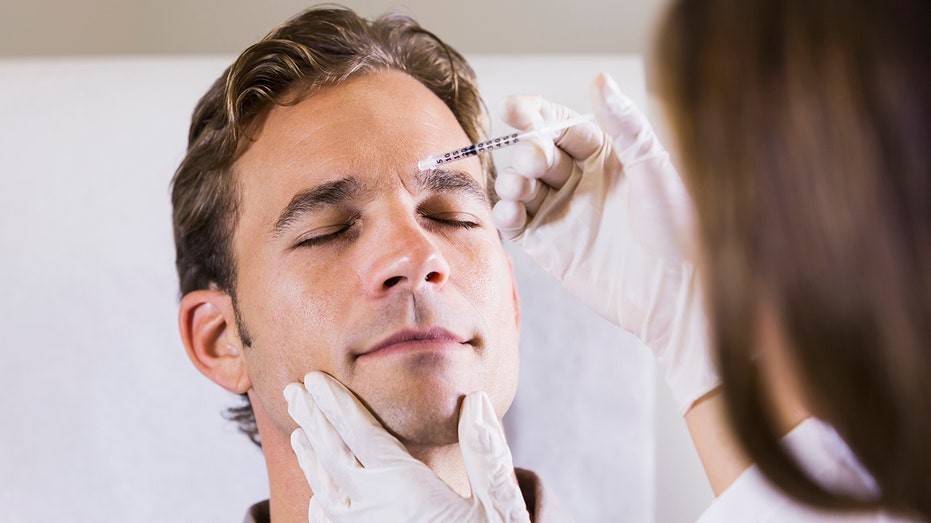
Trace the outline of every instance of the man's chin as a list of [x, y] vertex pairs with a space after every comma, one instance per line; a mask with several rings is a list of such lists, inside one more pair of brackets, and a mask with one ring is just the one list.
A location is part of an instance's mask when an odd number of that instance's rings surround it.
[[386, 429], [407, 446], [414, 445], [433, 446], [450, 445], [458, 443], [458, 418], [461, 401], [467, 393], [480, 387], [480, 382], [475, 363], [468, 354], [463, 351], [452, 357], [437, 358], [432, 354], [422, 358], [386, 359], [357, 367], [354, 374], [346, 384], [360, 397]]
[[393, 401], [383, 397], [369, 404], [376, 417], [388, 431], [408, 447], [417, 446], [421, 447], [454, 445], [458, 442], [458, 421], [459, 407], [463, 394], [433, 391], [429, 396], [407, 397]]

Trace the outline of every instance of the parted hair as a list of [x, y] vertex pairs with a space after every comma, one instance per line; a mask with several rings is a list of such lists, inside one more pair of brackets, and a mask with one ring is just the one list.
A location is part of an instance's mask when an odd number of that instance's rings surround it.
[[[704, 262], [703, 273], [725, 401], [738, 438], [763, 472], [779, 487], [801, 501], [836, 509], [882, 509], [931, 521], [931, 3], [921, 0], [683, 0], [672, 3], [654, 44], [657, 87], [668, 108], [683, 161], [685, 181], [695, 201]], [[874, 479], [880, 492], [873, 498], [826, 490], [813, 483], [784, 449], [756, 357], [757, 306], [763, 298], [774, 304], [811, 410], [835, 428]]]
[[[408, 16], [388, 13], [370, 22], [349, 9], [334, 5], [321, 5], [301, 13], [271, 31], [262, 40], [245, 50], [208, 90], [195, 107], [189, 131], [187, 153], [174, 174], [171, 191], [177, 269], [182, 295], [195, 290], [213, 288], [229, 293], [235, 304], [236, 260], [231, 249], [231, 240], [238, 218], [239, 188], [231, 167], [246, 149], [272, 107], [294, 105], [324, 87], [337, 85], [349, 79], [386, 70], [402, 71], [422, 83], [449, 107], [470, 140], [477, 142], [486, 139], [487, 118], [473, 69], [460, 54]], [[243, 393], [244, 404], [230, 409], [228, 415], [256, 444], [260, 443], [251, 406]], [[487, 154], [481, 160], [492, 192], [495, 170]]]

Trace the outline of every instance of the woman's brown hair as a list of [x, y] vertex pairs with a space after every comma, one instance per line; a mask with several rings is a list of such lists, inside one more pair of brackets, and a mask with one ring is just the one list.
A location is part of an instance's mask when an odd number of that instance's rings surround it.
[[[487, 118], [473, 70], [461, 55], [409, 17], [390, 13], [370, 22], [345, 7], [324, 4], [301, 13], [268, 33], [262, 40], [245, 50], [209, 89], [196, 106], [190, 127], [187, 152], [172, 180], [173, 219], [177, 269], [182, 295], [198, 289], [216, 288], [230, 294], [235, 305], [236, 265], [229, 245], [237, 220], [238, 191], [231, 167], [248, 146], [272, 106], [295, 104], [323, 87], [337, 85], [353, 77], [388, 70], [403, 71], [426, 86], [448, 106], [472, 143], [486, 139]], [[253, 412], [245, 394], [243, 406], [230, 409], [229, 415], [255, 443], [260, 444]], [[489, 155], [481, 158], [491, 193], [495, 172]], [[244, 344], [249, 345], [248, 336], [241, 328]]]
[[[725, 399], [737, 436], [753, 460], [775, 484], [802, 501], [834, 509], [878, 508], [931, 521], [931, 4], [925, 0], [685, 0], [674, 2], [661, 25], [655, 48], [657, 87], [668, 108], [682, 157], [684, 179], [696, 203], [703, 256], [702, 270]], [[796, 363], [811, 411], [833, 425], [877, 483], [880, 493], [873, 499], [823, 489], [810, 480], [779, 444], [779, 433], [756, 357], [757, 311], [762, 300], [771, 301], [785, 330], [790, 360]]]

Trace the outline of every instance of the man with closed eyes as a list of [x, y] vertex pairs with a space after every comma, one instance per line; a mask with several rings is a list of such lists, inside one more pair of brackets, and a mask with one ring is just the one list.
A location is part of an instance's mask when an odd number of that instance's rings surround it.
[[[470, 67], [457, 53], [405, 16], [389, 15], [369, 23], [346, 9], [316, 8], [295, 17], [242, 54], [201, 100], [193, 115], [188, 152], [173, 180], [175, 240], [182, 295], [179, 318], [181, 335], [193, 364], [217, 384], [248, 399], [246, 406], [233, 411], [244, 428], [265, 451], [271, 499], [252, 508], [245, 521], [306, 521], [313, 493], [290, 445], [296, 427], [283, 394], [289, 383], [302, 383], [310, 371], [325, 373], [349, 388], [396, 440], [464, 499], [470, 498], [470, 480], [457, 432], [461, 405], [468, 394], [483, 390], [483, 402], [498, 420], [509, 408], [517, 387], [519, 308], [512, 267], [491, 219], [493, 166], [475, 157], [442, 169], [419, 171], [417, 161], [435, 152], [461, 147], [484, 138], [482, 106]], [[532, 517], [540, 521], [540, 486], [533, 473], [517, 472]]]

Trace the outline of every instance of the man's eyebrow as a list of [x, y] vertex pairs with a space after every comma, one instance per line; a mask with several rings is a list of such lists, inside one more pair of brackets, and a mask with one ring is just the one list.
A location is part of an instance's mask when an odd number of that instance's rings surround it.
[[459, 192], [476, 199], [490, 206], [491, 202], [488, 194], [484, 188], [471, 176], [461, 171], [444, 169], [431, 169], [419, 172], [416, 178], [418, 184], [422, 190], [433, 192]]
[[360, 189], [360, 184], [355, 178], [347, 177], [324, 183], [295, 195], [280, 214], [273, 228], [273, 236], [277, 238], [281, 236], [289, 226], [293, 224], [304, 215], [315, 210], [324, 205], [330, 205], [344, 202], [353, 198], [357, 195]]

